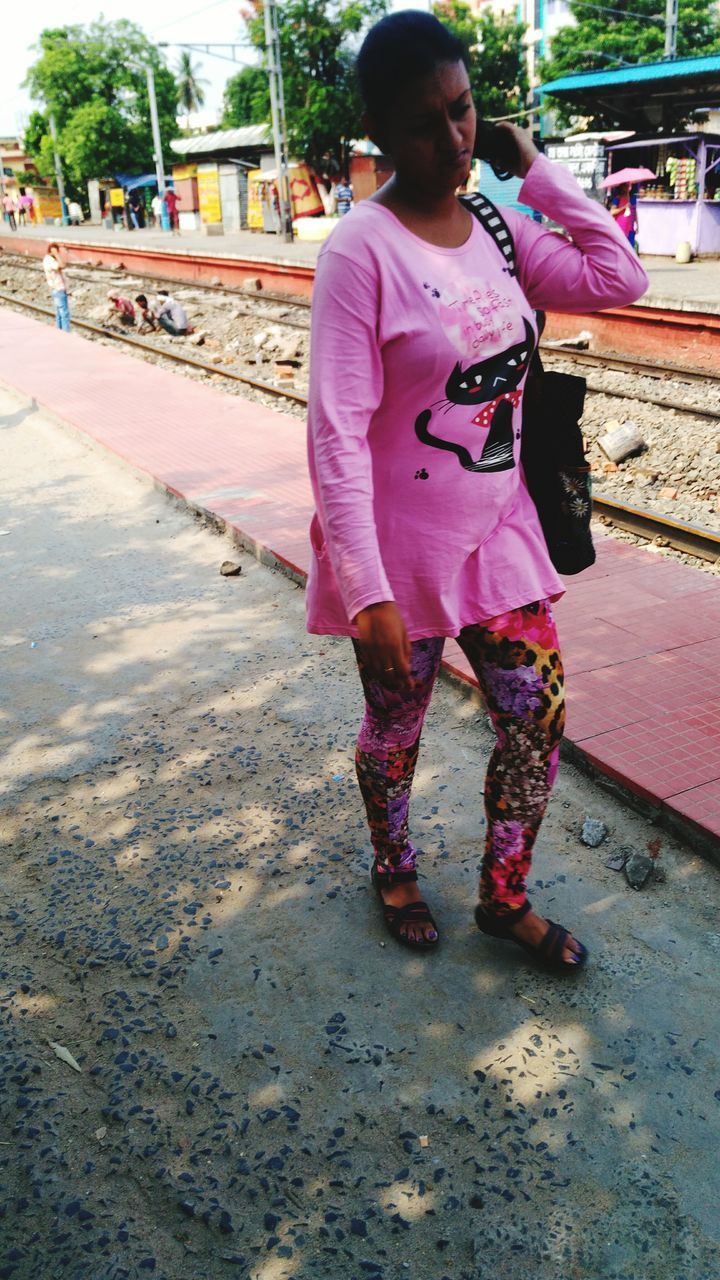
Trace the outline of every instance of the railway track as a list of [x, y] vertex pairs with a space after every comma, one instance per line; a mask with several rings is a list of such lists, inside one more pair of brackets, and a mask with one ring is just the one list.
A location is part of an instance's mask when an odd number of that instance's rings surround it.
[[[606, 352], [575, 351], [553, 344], [541, 343], [540, 348], [545, 358], [583, 364], [602, 369], [610, 369], [661, 380], [674, 379], [717, 387], [720, 380], [713, 373]], [[687, 403], [679, 399], [653, 395], [641, 390], [603, 387], [588, 380], [588, 391], [592, 394], [608, 396], [612, 398], [632, 400], [681, 413], [687, 413], [711, 421], [720, 421], [720, 410]], [[309, 330], [309, 321], [285, 315], [274, 318], [266, 313], [259, 315], [248, 303], [248, 291], [242, 288], [221, 284], [199, 283], [180, 285], [201, 292], [216, 292], [231, 298], [242, 316], [267, 320], [303, 331]], [[263, 291], [257, 297], [257, 303], [277, 303], [285, 309], [292, 307], [309, 310], [311, 300]], [[103, 274], [115, 282], [119, 268], [91, 267], [92, 274], [83, 272], [79, 264], [67, 269], [71, 279], [97, 284], [97, 273]], [[159, 276], [147, 277], [133, 270], [120, 273], [122, 278], [144, 281], [155, 287], [161, 283], [178, 286], [178, 281]], [[42, 274], [42, 266], [25, 260], [21, 255], [5, 255], [12, 258], [12, 265], [35, 275]]]
[[[615, 527], [651, 541], [659, 541], [663, 545], [712, 563], [720, 561], [720, 534], [708, 529], [668, 518], [657, 513], [615, 501], [599, 494], [593, 497], [594, 512]], [[249, 386], [264, 393], [305, 406], [308, 398], [304, 393], [280, 386], [211, 364], [195, 357], [166, 348], [161, 348], [121, 331], [101, 327], [90, 322], [73, 318], [73, 325], [100, 338], [111, 339], [158, 358], [196, 369], [206, 374]], [[51, 308], [15, 298], [0, 291], [0, 301], [53, 319], [54, 313]]]

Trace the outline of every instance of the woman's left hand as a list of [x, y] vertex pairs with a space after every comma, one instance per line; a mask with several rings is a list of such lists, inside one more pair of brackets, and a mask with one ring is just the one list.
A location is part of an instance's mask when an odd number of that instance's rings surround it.
[[535, 159], [540, 154], [533, 141], [531, 133], [510, 122], [502, 122], [497, 127], [510, 133], [514, 140], [519, 161], [513, 167], [514, 176], [524, 179], [527, 175]]

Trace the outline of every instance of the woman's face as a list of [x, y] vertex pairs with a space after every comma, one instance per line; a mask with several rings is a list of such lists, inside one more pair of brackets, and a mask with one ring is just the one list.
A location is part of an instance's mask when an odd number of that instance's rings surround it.
[[410, 83], [396, 99], [381, 125], [373, 127], [373, 121], [368, 122], [370, 135], [383, 152], [393, 159], [398, 179], [405, 185], [420, 192], [439, 195], [454, 190], [466, 181], [470, 168], [475, 137], [476, 118], [467, 71], [463, 62], [441, 63], [431, 74]]

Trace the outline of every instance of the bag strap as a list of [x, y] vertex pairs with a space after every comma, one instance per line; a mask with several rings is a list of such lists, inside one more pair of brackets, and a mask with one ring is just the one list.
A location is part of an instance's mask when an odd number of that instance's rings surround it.
[[505, 259], [510, 277], [517, 277], [514, 241], [511, 232], [497, 207], [482, 193], [461, 195], [460, 200], [478, 220], [486, 231], [493, 239]]

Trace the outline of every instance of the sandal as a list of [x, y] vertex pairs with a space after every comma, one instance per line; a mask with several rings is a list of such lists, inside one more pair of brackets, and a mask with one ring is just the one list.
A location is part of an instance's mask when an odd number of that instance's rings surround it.
[[475, 907], [475, 921], [479, 929], [484, 933], [497, 938], [511, 941], [520, 946], [539, 963], [549, 970], [556, 973], [568, 973], [580, 970], [586, 962], [588, 955], [587, 949], [576, 939], [579, 949], [577, 960], [570, 962], [562, 959], [563, 951], [571, 935], [568, 930], [552, 921], [548, 920], [548, 929], [539, 944], [533, 944], [513, 934], [513, 927], [531, 910], [531, 904], [527, 899], [524, 904], [515, 910], [499, 916], [489, 911], [480, 904]]
[[[388, 881], [395, 883], [407, 883], [418, 881], [417, 872], [412, 870], [381, 874], [377, 869], [377, 861], [371, 866], [371, 877], [373, 885], [382, 902], [385, 925], [392, 937], [403, 945], [416, 950], [431, 950], [435, 948], [439, 940], [437, 925], [426, 903], [420, 900], [399, 907], [386, 903], [382, 897], [383, 887], [389, 887]], [[424, 926], [428, 924], [435, 930], [436, 938], [431, 941], [425, 938], [417, 939], [408, 938], [402, 927], [409, 924]]]

